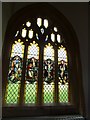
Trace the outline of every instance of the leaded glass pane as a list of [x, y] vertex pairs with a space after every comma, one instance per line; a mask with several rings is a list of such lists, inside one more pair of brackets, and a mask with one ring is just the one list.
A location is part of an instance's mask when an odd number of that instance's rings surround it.
[[20, 89], [21, 80], [22, 72], [22, 62], [23, 58], [24, 48], [23, 42], [20, 41], [22, 40], [15, 41], [15, 44], [12, 45], [12, 49], [11, 54], [9, 67], [8, 78], [8, 83], [6, 89], [6, 94], [5, 99], [7, 104], [17, 104], [18, 102], [19, 95]]
[[58, 33], [57, 38], [58, 43], [62, 42], [61, 41], [61, 37]]
[[57, 32], [58, 31], [56, 26], [55, 28], [54, 26], [54, 31]]
[[53, 103], [54, 101], [54, 82], [52, 82], [48, 84], [47, 82], [43, 82], [44, 88], [43, 87], [44, 96], [43, 98], [44, 100], [43, 99], [44, 103]]
[[22, 37], [25, 38], [26, 36], [27, 31], [24, 27], [24, 29], [22, 29]]
[[40, 30], [43, 35], [44, 32], [44, 28], [41, 28]]
[[15, 35], [15, 37], [17, 37], [19, 33], [19, 31], [17, 31]]
[[31, 26], [31, 24], [28, 20], [28, 22], [26, 22], [26, 26], [29, 27]]
[[65, 48], [64, 46], [63, 48], [62, 44], [60, 48], [59, 46], [58, 53], [58, 76], [59, 82], [58, 82], [59, 96], [59, 102], [62, 102], [60, 103], [64, 102], [64, 103], [68, 102], [68, 65], [67, 56], [67, 52]]
[[52, 33], [51, 35], [51, 39], [54, 43], [55, 41], [55, 34]]
[[41, 18], [37, 18], [37, 25], [40, 27], [42, 24], [42, 19]]
[[32, 103], [30, 104], [36, 103], [36, 99], [37, 89], [38, 73], [39, 61], [39, 48], [37, 42], [36, 44], [34, 40], [32, 44], [31, 42], [29, 47], [28, 45], [27, 59], [26, 68], [26, 74], [25, 89], [25, 103], [27, 104]]
[[29, 30], [29, 34], [28, 35], [30, 39], [33, 38], [33, 30], [31, 30], [33, 29]]
[[44, 50], [44, 54], [43, 69], [43, 102], [46, 103], [53, 103], [54, 99], [54, 80], [55, 76], [53, 75], [55, 75], [54, 71], [55, 73], [54, 68], [54, 51], [53, 46], [49, 45], [51, 44], [49, 42], [48, 45], [45, 46]]
[[60, 81], [58, 84], [59, 92], [59, 102], [64, 103], [68, 103], [68, 83], [64, 84], [63, 85]]
[[44, 19], [44, 25], [46, 29], [48, 26], [48, 20], [46, 19]]

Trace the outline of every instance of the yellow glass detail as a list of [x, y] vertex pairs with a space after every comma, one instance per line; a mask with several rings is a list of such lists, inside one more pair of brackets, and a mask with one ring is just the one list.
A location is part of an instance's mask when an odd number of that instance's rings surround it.
[[38, 45], [34, 40], [32, 44], [31, 42], [30, 45], [28, 48], [28, 56], [27, 57], [28, 59], [33, 57], [37, 59], [39, 59], [39, 49]]
[[23, 41], [22, 43], [20, 39], [17, 39], [19, 40], [14, 42], [16, 43], [12, 45], [11, 57], [13, 57], [17, 55], [21, 57], [22, 58], [23, 58], [24, 52], [24, 48]]
[[46, 44], [46, 47], [44, 49], [44, 60], [50, 59], [54, 61], [54, 51], [53, 47], [49, 42], [47, 46]]
[[58, 62], [62, 60], [65, 60], [63, 61], [67, 62], [67, 52], [64, 46], [63, 48], [63, 45], [61, 45], [58, 50]]

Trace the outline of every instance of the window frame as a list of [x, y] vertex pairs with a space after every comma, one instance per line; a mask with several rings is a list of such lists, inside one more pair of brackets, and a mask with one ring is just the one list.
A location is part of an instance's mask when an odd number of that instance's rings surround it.
[[[38, 4], [39, 3], [28, 6], [20, 10], [13, 15], [9, 21], [8, 24], [6, 31], [4, 43], [3, 48], [3, 59], [2, 57], [3, 67], [2, 69], [3, 73], [3, 79], [2, 83], [3, 85], [2, 87], [3, 91], [2, 95], [3, 99], [3, 117], [8, 116], [12, 117], [13, 116], [17, 115], [18, 116], [26, 116], [30, 116], [49, 115], [53, 115], [72, 114], [80, 114], [85, 115], [85, 111], [84, 96], [82, 86], [82, 75], [80, 57], [79, 46], [78, 39], [77, 39], [75, 31], [74, 31], [72, 26], [64, 16], [57, 10], [47, 3], [42, 3]], [[14, 106], [6, 106], [5, 103], [5, 90], [7, 83], [6, 79], [8, 74], [9, 61], [11, 48], [13, 43], [15, 39], [13, 39], [14, 34], [21, 24], [28, 20], [34, 18], [34, 15], [36, 19], [39, 15], [41, 18], [45, 18], [53, 20], [55, 22], [56, 26], [58, 26], [60, 32], [60, 29], [63, 34], [64, 34], [65, 41], [66, 43], [64, 46], [66, 47], [68, 55], [69, 74], [70, 82], [70, 87], [69, 92], [71, 95], [71, 104], [73, 105], [59, 104], [55, 104], [51, 106], [49, 105], [42, 105], [41, 101], [42, 97], [42, 92], [40, 95], [39, 93], [41, 92], [39, 89], [37, 97], [39, 98], [37, 102], [38, 104], [35, 106], [23, 106], [24, 101], [23, 97], [24, 89], [19, 92], [21, 93], [20, 96], [21, 96], [19, 106], [18, 105]], [[43, 63], [40, 63], [39, 65], [39, 79], [41, 79], [41, 77], [40, 75], [43, 75], [43, 71], [40, 70], [42, 67]], [[25, 72], [26, 72], [24, 68], [22, 74], [22, 80], [23, 84], [22, 84], [21, 88], [24, 88], [24, 82]], [[41, 62], [43, 62], [43, 50], [41, 46], [40, 51], [40, 53], [42, 53], [39, 57]], [[27, 58], [26, 52], [24, 52], [24, 57], [25, 55], [23, 66], [23, 68], [27, 67], [26, 66], [26, 56]], [[37, 83], [40, 85], [40, 89], [42, 89], [42, 84], [41, 82]], [[55, 17], [53, 16], [50, 12], [51, 12], [57, 16]], [[13, 23], [15, 23], [14, 25], [16, 26], [12, 27]], [[36, 11], [33, 11], [33, 9], [37, 9]], [[12, 114], [10, 114], [10, 112], [12, 109]], [[50, 111], [52, 108], [52, 114]], [[28, 11], [29, 11], [29, 16], [28, 14], [27, 10]], [[18, 111], [15, 113], [16, 109]], [[31, 109], [33, 111], [30, 113]], [[27, 47], [24, 49], [27, 50]], [[8, 64], [4, 64], [4, 62], [6, 63]], [[57, 101], [57, 97], [56, 100], [54, 101]], [[6, 41], [10, 40], [9, 41], [9, 42]], [[32, 11], [29, 10], [31, 10], [32, 8]], [[24, 111], [26, 110], [27, 112]], [[40, 112], [35, 112], [38, 111]], [[24, 17], [23, 15], [24, 13]], [[30, 14], [30, 18], [29, 17]], [[18, 21], [17, 19], [18, 17]], [[74, 46], [74, 50], [73, 48]]]

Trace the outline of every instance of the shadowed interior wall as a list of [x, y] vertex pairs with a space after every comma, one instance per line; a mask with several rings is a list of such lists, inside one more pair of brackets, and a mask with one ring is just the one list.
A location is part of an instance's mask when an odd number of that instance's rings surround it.
[[[82, 68], [83, 79], [83, 83], [85, 98], [86, 107], [87, 115], [88, 117], [88, 3], [50, 3], [53, 7], [57, 8], [69, 21], [72, 25], [77, 35], [79, 41], [81, 58]], [[8, 21], [11, 16], [17, 11], [21, 8], [22, 8], [27, 5], [31, 4], [35, 4], [33, 3], [3, 3], [2, 20], [3, 25], [2, 30], [2, 39], [4, 40], [5, 33]]]

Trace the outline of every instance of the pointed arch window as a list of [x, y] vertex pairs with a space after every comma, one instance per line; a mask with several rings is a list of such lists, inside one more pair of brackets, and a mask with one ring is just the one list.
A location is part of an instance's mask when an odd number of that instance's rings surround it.
[[[58, 102], [63, 103], [61, 102], [67, 103], [69, 102], [68, 97], [68, 90], [69, 86], [68, 81], [68, 70], [67, 57], [67, 53], [65, 49], [61, 44], [62, 44], [61, 40], [60, 35], [58, 32], [58, 31], [57, 27], [53, 27], [53, 31], [50, 27], [49, 29], [50, 33], [45, 34], [44, 32], [47, 31], [48, 27], [49, 27], [49, 23], [48, 19], [36, 18], [36, 27], [38, 27], [40, 33], [37, 32], [32, 29], [33, 22], [27, 21], [24, 23], [22, 25], [21, 29], [18, 31], [16, 31], [15, 39], [17, 39], [18, 40], [14, 42], [16, 43], [12, 45], [11, 55], [10, 59], [12, 59], [9, 64], [10, 68], [8, 75], [8, 77], [12, 83], [12, 85], [8, 84], [6, 96], [6, 104], [17, 104], [20, 96], [20, 84], [22, 84], [22, 74], [21, 72], [23, 68], [23, 56], [24, 58], [24, 59], [26, 67], [24, 68], [26, 72], [25, 71], [24, 85], [24, 104], [35, 104], [37, 103], [38, 95], [37, 97], [39, 86], [38, 81], [40, 81], [40, 79], [38, 79], [39, 73], [39, 65], [42, 60], [43, 60], [42, 68], [43, 74], [43, 78], [42, 76], [41, 81], [43, 81], [42, 88], [41, 90], [43, 94], [42, 96], [42, 100], [43, 104], [46, 104], [55, 103], [55, 95], [56, 97], [55, 89], [55, 85], [56, 81], [57, 81], [59, 81], [58, 84], [58, 94], [59, 92]], [[55, 66], [55, 55], [57, 50], [55, 48], [55, 43], [57, 48], [59, 46], [57, 56], [56, 56], [58, 59], [58, 64], [59, 65]], [[39, 50], [40, 47], [42, 47], [43, 53], [43, 57], [41, 61], [39, 58], [39, 54], [41, 54]], [[40, 44], [41, 41], [44, 46], [43, 48]], [[58, 76], [57, 80], [56, 79], [55, 77], [56, 73]], [[55, 71], [56, 67], [58, 67], [58, 71]], [[14, 71], [13, 68], [13, 64], [15, 64]], [[26, 52], [26, 59], [25, 56], [24, 52], [25, 53]], [[27, 47], [26, 51], [24, 47]], [[44, 38], [46, 39], [42, 39], [42, 37]], [[27, 45], [23, 45], [23, 43], [25, 44]], [[68, 83], [67, 84], [67, 85], [64, 84]], [[20, 37], [21, 39], [18, 38]], [[14, 73], [14, 77], [13, 75]], [[16, 83], [17, 81], [17, 85]], [[12, 99], [11, 97], [12, 95]], [[15, 100], [14, 98], [15, 96]]]
[[[78, 92], [79, 88], [79, 80], [78, 76], [79, 62], [78, 57], [71, 41], [75, 42], [75, 38], [73, 38], [72, 31], [69, 33], [68, 25], [65, 23], [68, 23], [64, 21], [60, 18], [58, 18], [58, 12], [56, 12], [57, 19], [49, 12], [49, 8], [46, 9], [44, 5], [44, 9], [42, 6], [41, 8], [37, 7], [37, 11], [30, 12], [29, 16], [28, 12], [24, 12], [25, 18], [23, 19], [21, 12], [20, 15], [20, 19], [15, 22], [15, 26], [11, 26], [10, 29], [9, 34], [7, 31], [6, 38], [7, 40], [11, 39], [10, 43], [8, 42], [5, 49], [3, 61], [7, 62], [6, 67], [6, 72], [5, 69], [5, 65], [3, 65], [3, 74], [4, 78], [3, 83], [3, 106], [6, 107], [5, 109], [10, 116], [12, 115], [7, 111], [14, 107], [21, 115], [19, 108], [21, 107], [22, 111], [21, 112], [25, 114], [31, 115], [47, 115], [51, 114], [50, 111], [52, 108], [52, 113], [53, 115], [62, 114], [69, 114], [74, 113], [76, 114], [80, 112], [80, 108], [82, 105], [82, 99], [79, 100], [78, 98], [81, 94]], [[42, 111], [41, 112], [41, 113], [36, 112], [37, 108]], [[22, 112], [23, 110], [28, 112], [26, 113]], [[76, 89], [75, 85], [78, 85], [77, 89]], [[12, 21], [16, 21], [16, 17], [15, 20], [12, 19]], [[15, 111], [14, 110], [13, 115], [15, 115]], [[30, 10], [31, 11], [29, 7], [27, 11]], [[43, 10], [45, 14], [44, 16], [43, 14]], [[75, 46], [76, 48], [76, 43]], [[78, 105], [80, 104], [81, 106]], [[83, 106], [82, 109], [83, 111]]]

